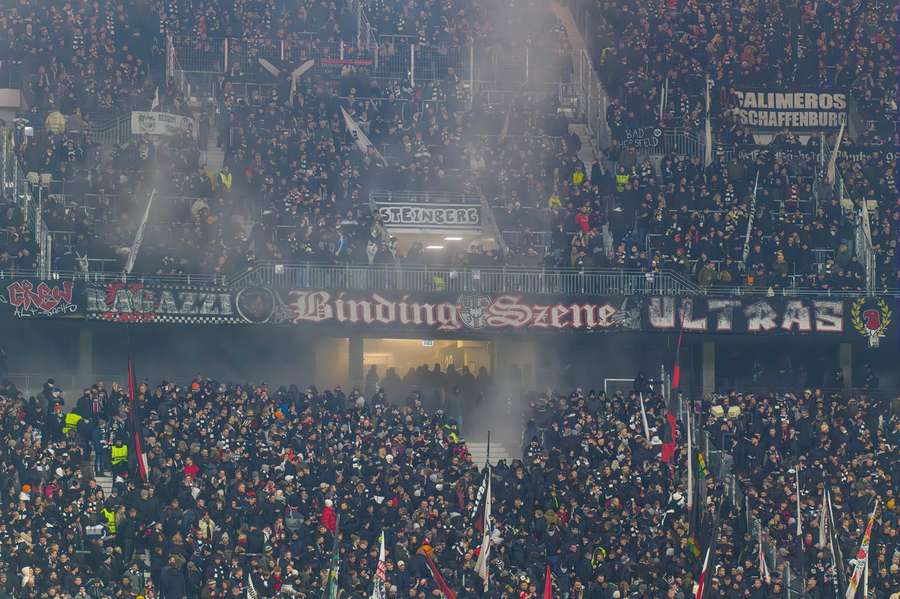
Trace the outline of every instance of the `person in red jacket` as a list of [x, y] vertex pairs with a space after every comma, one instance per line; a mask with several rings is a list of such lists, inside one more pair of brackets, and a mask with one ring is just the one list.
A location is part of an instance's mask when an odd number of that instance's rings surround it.
[[336, 529], [336, 513], [334, 509], [332, 500], [326, 498], [325, 502], [325, 506], [320, 517], [320, 524], [330, 532], [334, 533]]

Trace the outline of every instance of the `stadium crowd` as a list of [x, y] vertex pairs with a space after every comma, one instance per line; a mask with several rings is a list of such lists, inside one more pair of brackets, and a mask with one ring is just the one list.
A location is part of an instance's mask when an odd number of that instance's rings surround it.
[[[438, 72], [423, 79], [370, 77], [366, 65], [317, 65], [294, 86], [282, 75], [272, 76], [257, 58], [266, 56], [284, 71], [339, 47], [352, 57], [361, 50], [355, 3], [280, 11], [275, 1], [257, 0], [236, 11], [208, 2], [59, 4], [50, 0], [34, 0], [2, 13], [0, 27], [11, 35], [0, 59], [24, 72], [33, 137], [20, 136], [17, 151], [27, 171], [50, 173], [54, 182], [43, 186], [49, 228], [68, 233], [53, 246], [56, 269], [81, 269], [91, 259], [110, 260], [113, 271], [125, 261], [151, 188], [160, 193], [136, 270], [154, 273], [234, 273], [263, 260], [406, 264], [436, 261], [462, 266], [620, 267], [675, 271], [703, 286], [789, 287], [798, 285], [828, 290], [854, 290], [865, 286], [866, 273], [855, 246], [859, 204], [870, 201], [876, 287], [896, 287], [896, 163], [882, 121], [895, 104], [889, 37], [890, 11], [877, 10], [878, 2], [822, 2], [813, 7], [778, 2], [771, 11], [746, 4], [704, 4], [695, 10], [646, 10], [629, 1], [572, 4], [578, 22], [591, 26], [585, 38], [610, 101], [605, 117], [613, 139], [586, 165], [560, 91], [574, 79], [571, 44], [556, 17], [537, 6], [514, 12], [510, 27], [489, 27], [494, 9], [476, 2], [433, 9], [414, 3], [399, 10], [387, 2], [368, 3], [366, 36], [383, 33], [383, 63], [405, 55], [411, 39], [437, 57]], [[824, 191], [819, 143], [835, 144], [834, 136], [802, 138], [785, 129], [765, 151], [741, 151], [754, 137], [732, 117], [731, 91], [737, 82], [850, 89], [863, 123], [856, 140], [845, 134], [843, 144], [861, 150], [837, 162], [845, 188], [843, 204]], [[369, 192], [383, 188], [483, 195], [493, 207], [501, 239], [488, 247], [475, 243], [465, 253], [402, 251], [369, 205]], [[713, 116], [718, 144], [711, 166], [682, 150], [652, 160], [629, 145], [624, 132], [635, 127], [676, 127], [697, 133], [703, 127], [705, 74], [714, 78]], [[195, 118], [195, 127], [179, 136], [137, 136], [108, 152], [83, 133], [109, 116], [154, 108]], [[490, 49], [491, 65], [507, 53], [518, 56], [527, 37], [532, 78], [522, 86], [473, 93], [457, 58], [470, 39]], [[189, 99], [164, 71], [167, 34], [191, 39], [185, 58], [222, 71], [206, 90]], [[370, 138], [375, 149], [360, 152], [343, 120], [344, 109]], [[25, 241], [20, 233], [5, 261], [20, 269], [32, 265], [33, 257], [14, 250]], [[209, 148], [224, 152], [222, 168], [209, 169]], [[668, 101], [660, 108], [660, 91], [668, 79]], [[221, 36], [236, 40], [224, 51]]]
[[[139, 383], [136, 395], [148, 480], [140, 478], [126, 389], [98, 382], [73, 401], [49, 379], [40, 395], [27, 398], [8, 382], [0, 389], [4, 442], [0, 462], [4, 517], [0, 522], [0, 542], [6, 570], [0, 573], [0, 592], [9, 597], [244, 597], [251, 585], [259, 597], [319, 596], [326, 581], [334, 537], [338, 532], [340, 597], [370, 596], [382, 530], [386, 546], [386, 594], [390, 597], [426, 597], [439, 592], [423, 556], [431, 556], [458, 597], [533, 597], [543, 590], [545, 564], [551, 564], [555, 597], [614, 598], [688, 597], [701, 569], [700, 550], [718, 535], [708, 597], [782, 597], [789, 565], [806, 574], [804, 597], [831, 597], [834, 573], [827, 550], [816, 543], [822, 484], [831, 490], [841, 553], [852, 558], [876, 496], [882, 506], [871, 548], [872, 597], [887, 599], [900, 583], [900, 549], [897, 544], [896, 453], [900, 423], [869, 396], [836, 401], [818, 391], [782, 396], [727, 395], [708, 398], [699, 415], [714, 439], [735, 438], [734, 465], [751, 512], [747, 513], [726, 468], [707, 454], [708, 469], [695, 468], [699, 525], [693, 526], [686, 505], [684, 432], [680, 432], [672, 468], [661, 460], [660, 444], [666, 430], [664, 401], [650, 391], [644, 397], [651, 439], [644, 435], [636, 393], [523, 394], [527, 422], [523, 422], [522, 458], [492, 468], [491, 590], [485, 595], [474, 567], [481, 542], [478, 495], [485, 471], [472, 461], [452, 414], [431, 403], [413, 383], [406, 396], [350, 390], [222, 384], [199, 376], [186, 385]], [[760, 569], [756, 530], [747, 524], [759, 519], [780, 548], [768, 582]], [[801, 467], [803, 551], [793, 542], [795, 500], [790, 467]], [[104, 470], [117, 478], [108, 496], [93, 477]]]

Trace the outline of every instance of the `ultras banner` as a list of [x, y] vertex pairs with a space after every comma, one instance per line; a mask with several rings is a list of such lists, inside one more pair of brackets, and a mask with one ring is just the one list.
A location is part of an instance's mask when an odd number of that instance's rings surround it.
[[22, 278], [0, 281], [0, 316], [12, 316], [18, 318], [47, 318], [78, 317], [83, 297], [80, 289], [74, 281], [46, 281]]
[[394, 328], [441, 332], [466, 331], [558, 331], [609, 332], [622, 331], [710, 333], [860, 335], [870, 338], [883, 338], [892, 328], [893, 315], [887, 303], [879, 298], [862, 298], [856, 301], [828, 299], [666, 297], [610, 297], [582, 296], [553, 298], [512, 294], [486, 294], [470, 293], [455, 295], [444, 293], [403, 294], [394, 292], [350, 292], [302, 289], [279, 293], [268, 289], [256, 288], [241, 291], [236, 297], [236, 310], [246, 322], [281, 322], [299, 325], [332, 325], [371, 328]]
[[841, 91], [832, 90], [756, 89], [735, 90], [736, 112], [741, 123], [757, 130], [781, 130], [787, 128], [793, 131], [802, 131], [837, 130], [846, 119], [847, 111], [847, 94]]
[[[775, 334], [861, 335], [873, 343], [894, 331], [892, 306], [881, 298], [861, 298], [857, 300], [753, 297], [731, 298], [652, 296], [584, 296], [558, 297], [471, 293], [414, 293], [312, 289], [276, 290], [265, 287], [249, 287], [237, 290], [191, 286], [155, 286], [139, 283], [117, 283], [87, 286], [82, 304], [86, 318], [115, 322], [209, 324], [284, 324], [306, 326], [355, 327], [379, 332], [388, 329], [428, 333], [525, 331], [624, 332], [676, 332], [718, 334]], [[19, 307], [33, 306], [37, 298], [53, 297], [53, 292], [47, 289], [27, 295], [17, 287], [11, 296]], [[62, 299], [74, 305], [78, 299], [61, 291]], [[46, 308], [52, 309], [47, 300], [41, 300]]]

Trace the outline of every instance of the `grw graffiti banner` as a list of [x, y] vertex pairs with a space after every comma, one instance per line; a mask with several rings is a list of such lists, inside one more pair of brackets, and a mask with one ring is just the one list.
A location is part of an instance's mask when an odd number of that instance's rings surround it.
[[0, 283], [0, 315], [9, 315], [19, 318], [46, 318], [75, 317], [79, 316], [79, 290], [73, 281], [45, 281], [29, 279], [16, 279]]
[[756, 130], [781, 130], [786, 128], [795, 131], [837, 130], [846, 119], [848, 106], [846, 93], [836, 91], [776, 90], [752, 89], [735, 90], [735, 108], [738, 118], [742, 124]]

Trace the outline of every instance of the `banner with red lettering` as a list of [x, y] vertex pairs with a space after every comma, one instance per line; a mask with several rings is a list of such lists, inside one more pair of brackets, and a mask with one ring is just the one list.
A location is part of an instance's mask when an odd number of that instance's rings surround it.
[[0, 317], [11, 316], [18, 318], [54, 318], [83, 316], [80, 309], [83, 291], [78, 283], [71, 281], [48, 281], [20, 278], [0, 280]]

